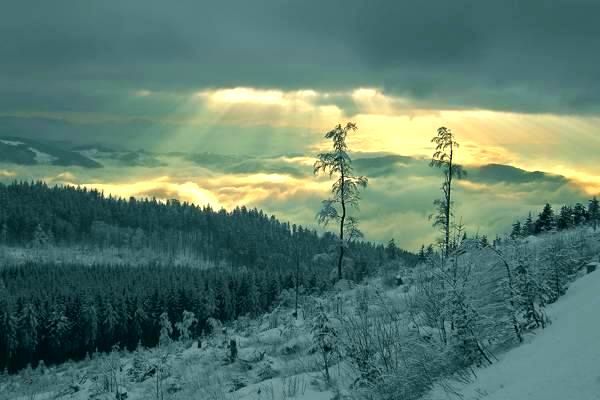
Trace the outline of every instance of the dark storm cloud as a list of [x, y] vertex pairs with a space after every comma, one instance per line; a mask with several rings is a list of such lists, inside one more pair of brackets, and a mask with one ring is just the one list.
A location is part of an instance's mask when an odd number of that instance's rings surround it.
[[378, 86], [390, 93], [406, 95], [431, 106], [485, 108], [530, 112], [585, 113], [600, 110], [600, 75], [597, 71], [600, 43], [600, 2], [594, 0], [464, 1], [449, 2], [429, 0], [417, 2], [350, 0], [308, 0], [295, 2], [275, 0], [202, 2], [187, 0], [168, 2], [153, 0], [90, 2], [57, 0], [50, 2], [19, 1], [4, 5], [0, 14], [1, 104], [4, 110], [13, 108], [10, 98], [24, 108], [64, 109], [68, 95], [82, 98], [66, 107], [85, 109], [112, 106], [115, 98], [135, 89], [182, 90], [239, 85], [286, 88], [346, 89], [361, 86]]

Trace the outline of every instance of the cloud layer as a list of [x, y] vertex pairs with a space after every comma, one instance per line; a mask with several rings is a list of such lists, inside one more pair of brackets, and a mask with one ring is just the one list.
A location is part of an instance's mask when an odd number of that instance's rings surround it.
[[594, 0], [520, 1], [456, 1], [451, 3], [435, 0], [412, 2], [351, 0], [286, 2], [276, 0], [240, 1], [179, 1], [175, 4], [156, 0], [110, 1], [87, 4], [58, 0], [33, 6], [29, 1], [12, 2], [4, 7], [0, 20], [3, 39], [0, 44], [3, 61], [1, 68], [2, 108], [49, 105], [62, 111], [78, 109], [111, 109], [114, 100], [127, 89], [142, 94], [155, 90], [175, 92], [207, 88], [244, 86], [288, 89], [347, 90], [358, 87], [378, 87], [392, 94], [409, 97], [438, 108], [479, 108], [525, 112], [580, 113], [597, 112], [600, 104], [600, 82], [596, 69], [599, 62], [600, 28], [595, 18], [600, 12], [600, 3]]
[[[7, 181], [14, 179], [43, 179], [51, 183], [80, 185], [99, 189], [109, 194], [125, 197], [153, 197], [163, 200], [174, 198], [202, 205], [209, 204], [216, 208], [224, 207], [230, 209], [239, 205], [261, 208], [293, 222], [316, 227], [315, 215], [322, 199], [328, 196], [330, 182], [325, 178], [314, 177], [312, 173], [313, 158], [298, 155], [268, 156], [244, 156], [207, 153], [149, 153], [86, 148], [78, 152], [100, 164], [103, 168], [88, 168], [81, 166], [63, 167], [46, 163], [23, 165], [8, 163], [2, 166], [2, 180]], [[428, 219], [433, 210], [432, 201], [438, 197], [441, 178], [439, 171], [430, 167], [427, 159], [393, 154], [371, 153], [356, 153], [355, 158], [356, 173], [367, 175], [370, 179], [369, 187], [364, 191], [360, 211], [356, 213], [367, 236], [371, 240], [386, 241], [393, 237], [402, 245], [412, 250], [435, 239], [436, 234]], [[586, 195], [582, 187], [575, 182], [564, 177], [537, 171], [531, 172], [505, 165], [491, 164], [480, 166], [467, 166], [468, 177], [456, 184], [456, 218], [461, 218], [471, 233], [493, 234], [505, 232], [513, 219], [537, 210], [545, 201], [557, 205], [585, 200]]]

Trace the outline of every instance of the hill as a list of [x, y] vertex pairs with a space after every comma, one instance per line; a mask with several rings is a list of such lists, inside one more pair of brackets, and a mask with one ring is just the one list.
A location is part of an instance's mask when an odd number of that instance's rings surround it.
[[[109, 351], [114, 344], [133, 351], [138, 343], [151, 347], [159, 343], [161, 314], [166, 313], [171, 321], [180, 321], [183, 311], [193, 312], [198, 320], [193, 332], [194, 337], [210, 332], [210, 318], [224, 323], [243, 317], [254, 317], [271, 310], [286, 290], [297, 288], [298, 292], [319, 293], [331, 288], [335, 237], [280, 221], [255, 209], [214, 210], [174, 200], [163, 203], [153, 200], [107, 198], [97, 191], [71, 187], [49, 187], [43, 183], [21, 183], [0, 186], [0, 369], [18, 370], [30, 363], [36, 365], [41, 360], [54, 364], [70, 359], [79, 360], [95, 350]], [[350, 242], [345, 265], [345, 277], [358, 281], [375, 272], [386, 257], [383, 246], [367, 242]], [[395, 248], [393, 256], [409, 262], [417, 257]]]
[[[574, 283], [563, 299], [547, 309], [547, 314], [553, 323], [546, 328], [527, 338], [526, 343], [503, 354], [498, 362], [488, 368], [476, 370], [477, 378], [471, 383], [458, 390], [464, 400], [562, 400], [567, 399], [590, 400], [600, 399], [600, 353], [598, 349], [600, 341], [600, 320], [597, 313], [600, 308], [600, 297], [598, 293], [600, 286], [600, 271], [596, 271]], [[431, 396], [432, 400], [448, 400], [448, 395], [438, 393]]]
[[[12, 246], [85, 246], [89, 249], [117, 248], [146, 251], [174, 257], [184, 253], [195, 263], [207, 262], [216, 265], [222, 263], [234, 267], [263, 268], [295, 266], [298, 253], [302, 254], [302, 261], [311, 260], [315, 255], [327, 253], [336, 240], [334, 236], [327, 233], [319, 235], [315, 230], [280, 221], [262, 211], [241, 206], [229, 211], [172, 200], [164, 202], [153, 199], [127, 199], [108, 197], [97, 191], [67, 186], [50, 187], [42, 182], [16, 182], [8, 185], [0, 184], [0, 243]], [[378, 262], [383, 259], [383, 246], [367, 242], [356, 241], [350, 244], [350, 253], [355, 265], [366, 271], [371, 262]], [[416, 255], [398, 249], [398, 255], [413, 263], [417, 260]]]
[[[463, 242], [447, 264], [434, 257], [411, 268], [398, 264], [392, 266], [402, 279], [392, 284], [385, 281], [384, 269], [359, 283], [347, 281], [318, 288], [305, 280], [297, 302], [289, 279], [279, 280], [274, 270], [261, 274], [221, 270], [130, 268], [119, 275], [119, 267], [56, 267], [44, 265], [5, 270], [3, 277], [11, 285], [9, 291], [23, 293], [23, 299], [16, 301], [18, 310], [37, 310], [45, 297], [63, 299], [52, 311], [39, 313], [41, 347], [46, 355], [56, 354], [60, 321], [69, 321], [82, 329], [68, 332], [70, 345], [85, 344], [91, 319], [89, 310], [97, 310], [99, 352], [77, 363], [47, 364], [21, 370], [18, 374], [0, 379], [0, 391], [13, 400], [34, 396], [108, 399], [126, 391], [128, 400], [159, 398], [184, 399], [195, 398], [227, 400], [288, 399], [304, 400], [349, 398], [439, 400], [462, 394], [466, 400], [576, 399], [593, 400], [598, 356], [594, 350], [600, 324], [595, 319], [600, 273], [586, 266], [598, 264], [598, 233], [587, 227], [513, 241], [505, 240], [495, 247], [470, 240]], [[110, 349], [108, 335], [120, 332], [128, 326], [132, 327], [119, 348]], [[30, 337], [26, 324], [20, 323], [19, 343]], [[30, 312], [19, 311], [17, 321], [30, 322]], [[199, 318], [195, 323], [185, 311], [191, 311]], [[251, 308], [256, 295], [261, 308]], [[109, 329], [111, 320], [117, 320], [117, 327]], [[188, 332], [184, 321], [193, 322]], [[68, 305], [64, 314], [60, 304]]]
[[0, 161], [12, 163], [20, 165], [46, 165], [69, 166], [77, 166], [85, 168], [102, 168], [101, 164], [77, 151], [66, 148], [56, 143], [36, 141], [30, 139], [10, 137], [2, 137], [0, 140]]

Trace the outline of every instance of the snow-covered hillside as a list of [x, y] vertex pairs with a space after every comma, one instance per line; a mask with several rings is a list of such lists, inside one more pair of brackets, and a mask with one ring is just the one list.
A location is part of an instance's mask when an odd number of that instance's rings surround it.
[[[342, 280], [324, 293], [301, 290], [298, 300], [299, 312], [296, 320], [294, 291], [284, 289], [271, 312], [251, 318], [245, 316], [224, 325], [211, 318], [209, 333], [195, 340], [170, 337], [173, 330], [166, 313], [160, 316], [161, 336], [159, 347], [131, 352], [114, 350], [111, 354], [92, 354], [85, 361], [23, 370], [12, 376], [0, 376], [0, 400], [67, 398], [76, 400], [115, 399], [116, 392], [127, 393], [127, 400], [163, 399], [252, 400], [408, 399], [413, 400], [448, 400], [459, 394], [466, 400], [600, 400], [600, 294], [600, 269], [591, 271], [598, 266], [599, 234], [589, 229], [581, 229], [505, 243], [494, 248], [467, 241], [448, 269], [436, 267], [435, 263], [424, 263], [410, 269], [399, 263], [387, 263], [377, 274], [359, 283]], [[526, 296], [533, 289], [539, 290], [539, 295], [528, 302]], [[323, 338], [331, 345], [326, 355], [320, 343]], [[459, 318], [461, 312], [469, 313], [469, 320]], [[478, 377], [469, 381], [471, 367]], [[538, 313], [529, 322], [529, 311]], [[491, 365], [477, 368], [473, 365]]]
[[[465, 400], [600, 400], [600, 271], [596, 271], [574, 282], [565, 296], [546, 310], [553, 323], [544, 330], [537, 330], [524, 344], [501, 355], [499, 361], [488, 368], [476, 370], [477, 379], [459, 390]], [[439, 391], [429, 397], [433, 400], [448, 399], [448, 395]]]

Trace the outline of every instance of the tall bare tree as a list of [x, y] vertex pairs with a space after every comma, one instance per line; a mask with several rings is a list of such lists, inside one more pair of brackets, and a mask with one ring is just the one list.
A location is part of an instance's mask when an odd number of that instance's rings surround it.
[[346, 139], [349, 133], [357, 130], [356, 124], [349, 122], [344, 126], [339, 124], [333, 129], [325, 134], [324, 138], [332, 140], [332, 151], [319, 154], [317, 160], [314, 164], [314, 174], [317, 175], [321, 173], [326, 174], [336, 179], [332, 185], [331, 190], [332, 197], [322, 202], [322, 207], [317, 216], [318, 221], [325, 226], [332, 221], [339, 224], [339, 253], [337, 265], [338, 280], [342, 280], [342, 266], [345, 248], [348, 242], [354, 239], [362, 237], [362, 233], [358, 229], [356, 219], [349, 215], [350, 208], [358, 209], [361, 188], [366, 188], [368, 181], [367, 177], [354, 175], [351, 158], [348, 154]]
[[450, 240], [452, 209], [452, 188], [453, 178], [459, 179], [466, 174], [462, 167], [454, 162], [455, 153], [459, 146], [451, 130], [445, 127], [440, 127], [437, 131], [437, 135], [432, 138], [431, 142], [435, 144], [435, 150], [430, 165], [441, 169], [444, 175], [444, 179], [442, 187], [442, 198], [433, 202], [437, 209], [435, 215], [431, 215], [434, 221], [433, 226], [441, 228], [443, 235], [443, 252], [444, 258], [448, 257], [451, 245]]

